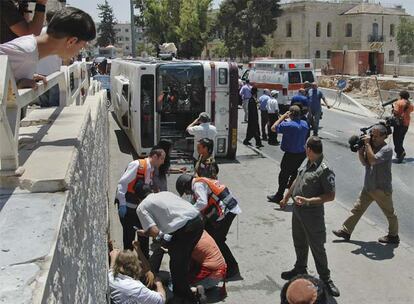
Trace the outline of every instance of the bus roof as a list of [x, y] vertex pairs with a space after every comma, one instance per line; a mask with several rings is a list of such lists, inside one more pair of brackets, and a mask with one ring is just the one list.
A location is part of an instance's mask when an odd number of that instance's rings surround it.
[[312, 70], [313, 68], [312, 61], [307, 59], [266, 59], [260, 60], [253, 61], [249, 63], [249, 67], [253, 69], [262, 70], [270, 70], [272, 71], [277, 70], [281, 71], [288, 70]]

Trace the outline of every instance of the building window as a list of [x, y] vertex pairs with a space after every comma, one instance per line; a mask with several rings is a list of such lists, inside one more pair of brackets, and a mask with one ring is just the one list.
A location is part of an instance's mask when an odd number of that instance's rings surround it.
[[125, 37], [125, 40], [128, 41], [130, 40], [129, 37]]
[[129, 29], [127, 28], [125, 28], [125, 32], [129, 32]]
[[390, 24], [390, 36], [393, 37], [395, 36], [395, 25], [394, 24]]
[[373, 23], [372, 26], [372, 33], [373, 37], [378, 37], [378, 23]]
[[129, 46], [124, 47], [127, 49], [125, 50], [129, 50]]
[[291, 58], [292, 56], [292, 54], [290, 50], [287, 50], [285, 54], [285, 58]]
[[315, 54], [315, 58], [320, 58], [320, 50], [316, 50]]
[[286, 37], [292, 37], [292, 23], [289, 19], [286, 23]]
[[344, 36], [348, 37], [352, 37], [352, 25], [353, 24], [350, 23], [346, 24], [346, 35]]
[[327, 50], [326, 57], [328, 59], [332, 58], [331, 57], [331, 51], [329, 50]]
[[329, 22], [327, 25], [327, 37], [331, 37], [332, 33], [332, 24]]
[[321, 33], [321, 26], [320, 22], [317, 22], [316, 25], [316, 37], [320, 37]]
[[390, 50], [389, 53], [389, 62], [394, 62], [394, 50]]

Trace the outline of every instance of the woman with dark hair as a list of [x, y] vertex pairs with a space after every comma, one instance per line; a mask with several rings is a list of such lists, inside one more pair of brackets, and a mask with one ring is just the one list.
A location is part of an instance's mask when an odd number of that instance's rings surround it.
[[159, 168], [155, 168], [153, 181], [154, 183], [154, 189], [160, 191], [167, 191], [167, 175], [169, 172], [171, 162], [170, 154], [172, 146], [172, 142], [170, 140], [162, 139], [159, 142], [153, 149], [163, 149], [165, 152], [165, 158], [164, 162]]

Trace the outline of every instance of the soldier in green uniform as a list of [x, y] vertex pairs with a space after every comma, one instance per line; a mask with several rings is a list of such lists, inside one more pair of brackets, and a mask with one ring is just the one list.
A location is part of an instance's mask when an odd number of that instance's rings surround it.
[[298, 170], [297, 177], [288, 191], [280, 203], [281, 208], [285, 207], [290, 197], [293, 199], [292, 226], [292, 234], [296, 255], [296, 262], [293, 270], [282, 272], [281, 277], [286, 280], [290, 280], [297, 275], [307, 273], [307, 268], [308, 252], [310, 247], [320, 279], [324, 282], [331, 295], [336, 297], [340, 295], [338, 288], [336, 287], [330, 277], [330, 272], [328, 265], [327, 257], [324, 245], [326, 241], [326, 231], [324, 217], [324, 203], [334, 200], [335, 196], [335, 174], [329, 167], [326, 162], [322, 153], [323, 149], [321, 140], [315, 136], [310, 136], [306, 143], [306, 154], [307, 158]]
[[213, 152], [214, 144], [213, 140], [207, 138], [203, 138], [198, 141], [197, 147], [197, 151], [199, 155], [199, 159], [197, 161], [195, 165], [195, 175], [198, 177], [205, 177], [209, 178], [216, 179], [219, 171], [218, 166], [212, 154]]

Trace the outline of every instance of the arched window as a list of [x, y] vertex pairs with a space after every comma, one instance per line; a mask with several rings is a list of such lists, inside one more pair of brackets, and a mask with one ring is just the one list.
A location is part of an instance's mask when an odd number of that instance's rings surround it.
[[373, 37], [378, 37], [378, 23], [373, 23], [372, 26], [372, 33]]
[[316, 25], [316, 37], [320, 37], [321, 31], [321, 26], [320, 22], [317, 22]]
[[332, 58], [331, 57], [331, 50], [327, 50], [326, 57], [328, 59]]
[[285, 58], [291, 58], [292, 56], [292, 52], [289, 50], [287, 50], [285, 54]]
[[331, 37], [332, 35], [332, 24], [329, 22], [327, 25], [327, 37]]
[[394, 62], [394, 50], [390, 50], [389, 53], [389, 62]]
[[345, 36], [348, 37], [352, 37], [352, 25], [351, 23], [347, 23], [346, 26], [346, 31]]
[[315, 58], [320, 58], [320, 50], [316, 50], [315, 54]]
[[292, 37], [292, 24], [291, 20], [288, 20], [286, 23], [286, 37]]
[[394, 37], [395, 35], [395, 25], [394, 24], [390, 24], [390, 37]]

